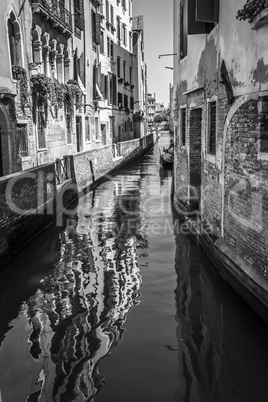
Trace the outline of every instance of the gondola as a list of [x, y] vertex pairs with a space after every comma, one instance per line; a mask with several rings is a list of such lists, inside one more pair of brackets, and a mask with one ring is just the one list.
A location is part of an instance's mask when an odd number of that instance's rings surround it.
[[160, 151], [160, 161], [164, 168], [165, 167], [171, 167], [173, 166], [174, 158], [174, 152], [171, 151], [170, 148], [168, 149], [163, 148], [163, 152], [161, 153]]

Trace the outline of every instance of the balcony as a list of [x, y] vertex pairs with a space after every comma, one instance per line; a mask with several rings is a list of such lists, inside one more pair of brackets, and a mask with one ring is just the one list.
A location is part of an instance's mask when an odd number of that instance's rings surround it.
[[32, 8], [33, 14], [37, 13], [44, 17], [46, 20], [50, 20], [55, 28], [67, 36], [71, 36], [73, 31], [72, 26], [72, 17], [71, 12], [66, 9], [62, 4], [60, 0], [33, 0], [31, 4], [32, 4]]

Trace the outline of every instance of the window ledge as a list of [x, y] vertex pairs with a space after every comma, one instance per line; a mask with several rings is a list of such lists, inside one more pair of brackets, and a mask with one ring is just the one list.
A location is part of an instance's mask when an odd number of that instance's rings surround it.
[[256, 30], [263, 26], [263, 25], [268, 24], [268, 7], [258, 13], [258, 14], [251, 23], [251, 29]]

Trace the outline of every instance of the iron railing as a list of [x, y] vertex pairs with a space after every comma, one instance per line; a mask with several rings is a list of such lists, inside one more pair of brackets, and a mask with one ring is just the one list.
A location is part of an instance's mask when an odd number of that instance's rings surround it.
[[57, 184], [61, 184], [63, 181], [68, 179], [71, 178], [70, 160], [71, 159], [67, 156], [62, 159], [56, 159], [55, 163], [54, 161], [55, 174], [56, 178], [56, 182]]

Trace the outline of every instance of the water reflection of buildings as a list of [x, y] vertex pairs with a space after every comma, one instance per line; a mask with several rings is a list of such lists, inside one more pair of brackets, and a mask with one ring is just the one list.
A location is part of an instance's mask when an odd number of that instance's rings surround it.
[[[266, 379], [264, 373], [268, 372], [268, 361], [262, 357], [267, 356], [268, 350], [265, 333], [267, 329], [256, 317], [256, 326], [251, 329], [247, 323], [247, 316], [241, 318], [241, 305], [236, 306], [238, 297], [231, 290], [227, 300], [226, 295], [228, 291], [208, 259], [204, 257], [198, 245], [187, 236], [181, 234], [176, 236], [176, 255], [175, 264], [177, 275], [177, 286], [175, 292], [175, 296], [177, 312], [176, 317], [177, 325], [176, 332], [178, 343], [178, 370], [179, 386], [174, 396], [174, 401], [218, 402], [249, 401], [266, 401], [267, 393]], [[245, 306], [245, 310], [252, 323], [253, 319]], [[223, 291], [220, 286], [224, 286]]]
[[[20, 358], [20, 352], [27, 362], [27, 370], [21, 363], [13, 373], [6, 373], [1, 382], [2, 401], [8, 402], [27, 400], [27, 397], [48, 401], [78, 401], [92, 399], [104, 384], [104, 377], [98, 373], [98, 364], [122, 339], [124, 331], [123, 325], [129, 312], [138, 302], [141, 279], [138, 264], [137, 248], [140, 241], [146, 248], [146, 238], [137, 232], [142, 226], [143, 218], [141, 208], [142, 197], [139, 188], [136, 195], [121, 183], [116, 181], [106, 183], [97, 193], [96, 197], [92, 200], [92, 193], [84, 198], [78, 208], [78, 216], [71, 217], [66, 230], [61, 233], [61, 247], [60, 260], [54, 267], [52, 274], [45, 278], [37, 292], [25, 302], [18, 319], [27, 336], [21, 344], [21, 330], [12, 332], [12, 341], [20, 345], [12, 358]], [[137, 211], [134, 215], [138, 224], [129, 230], [127, 210]], [[10, 383], [17, 381], [18, 386], [10, 392]], [[8, 332], [3, 343], [11, 341]], [[114, 227], [119, 227], [120, 231], [116, 233]]]

